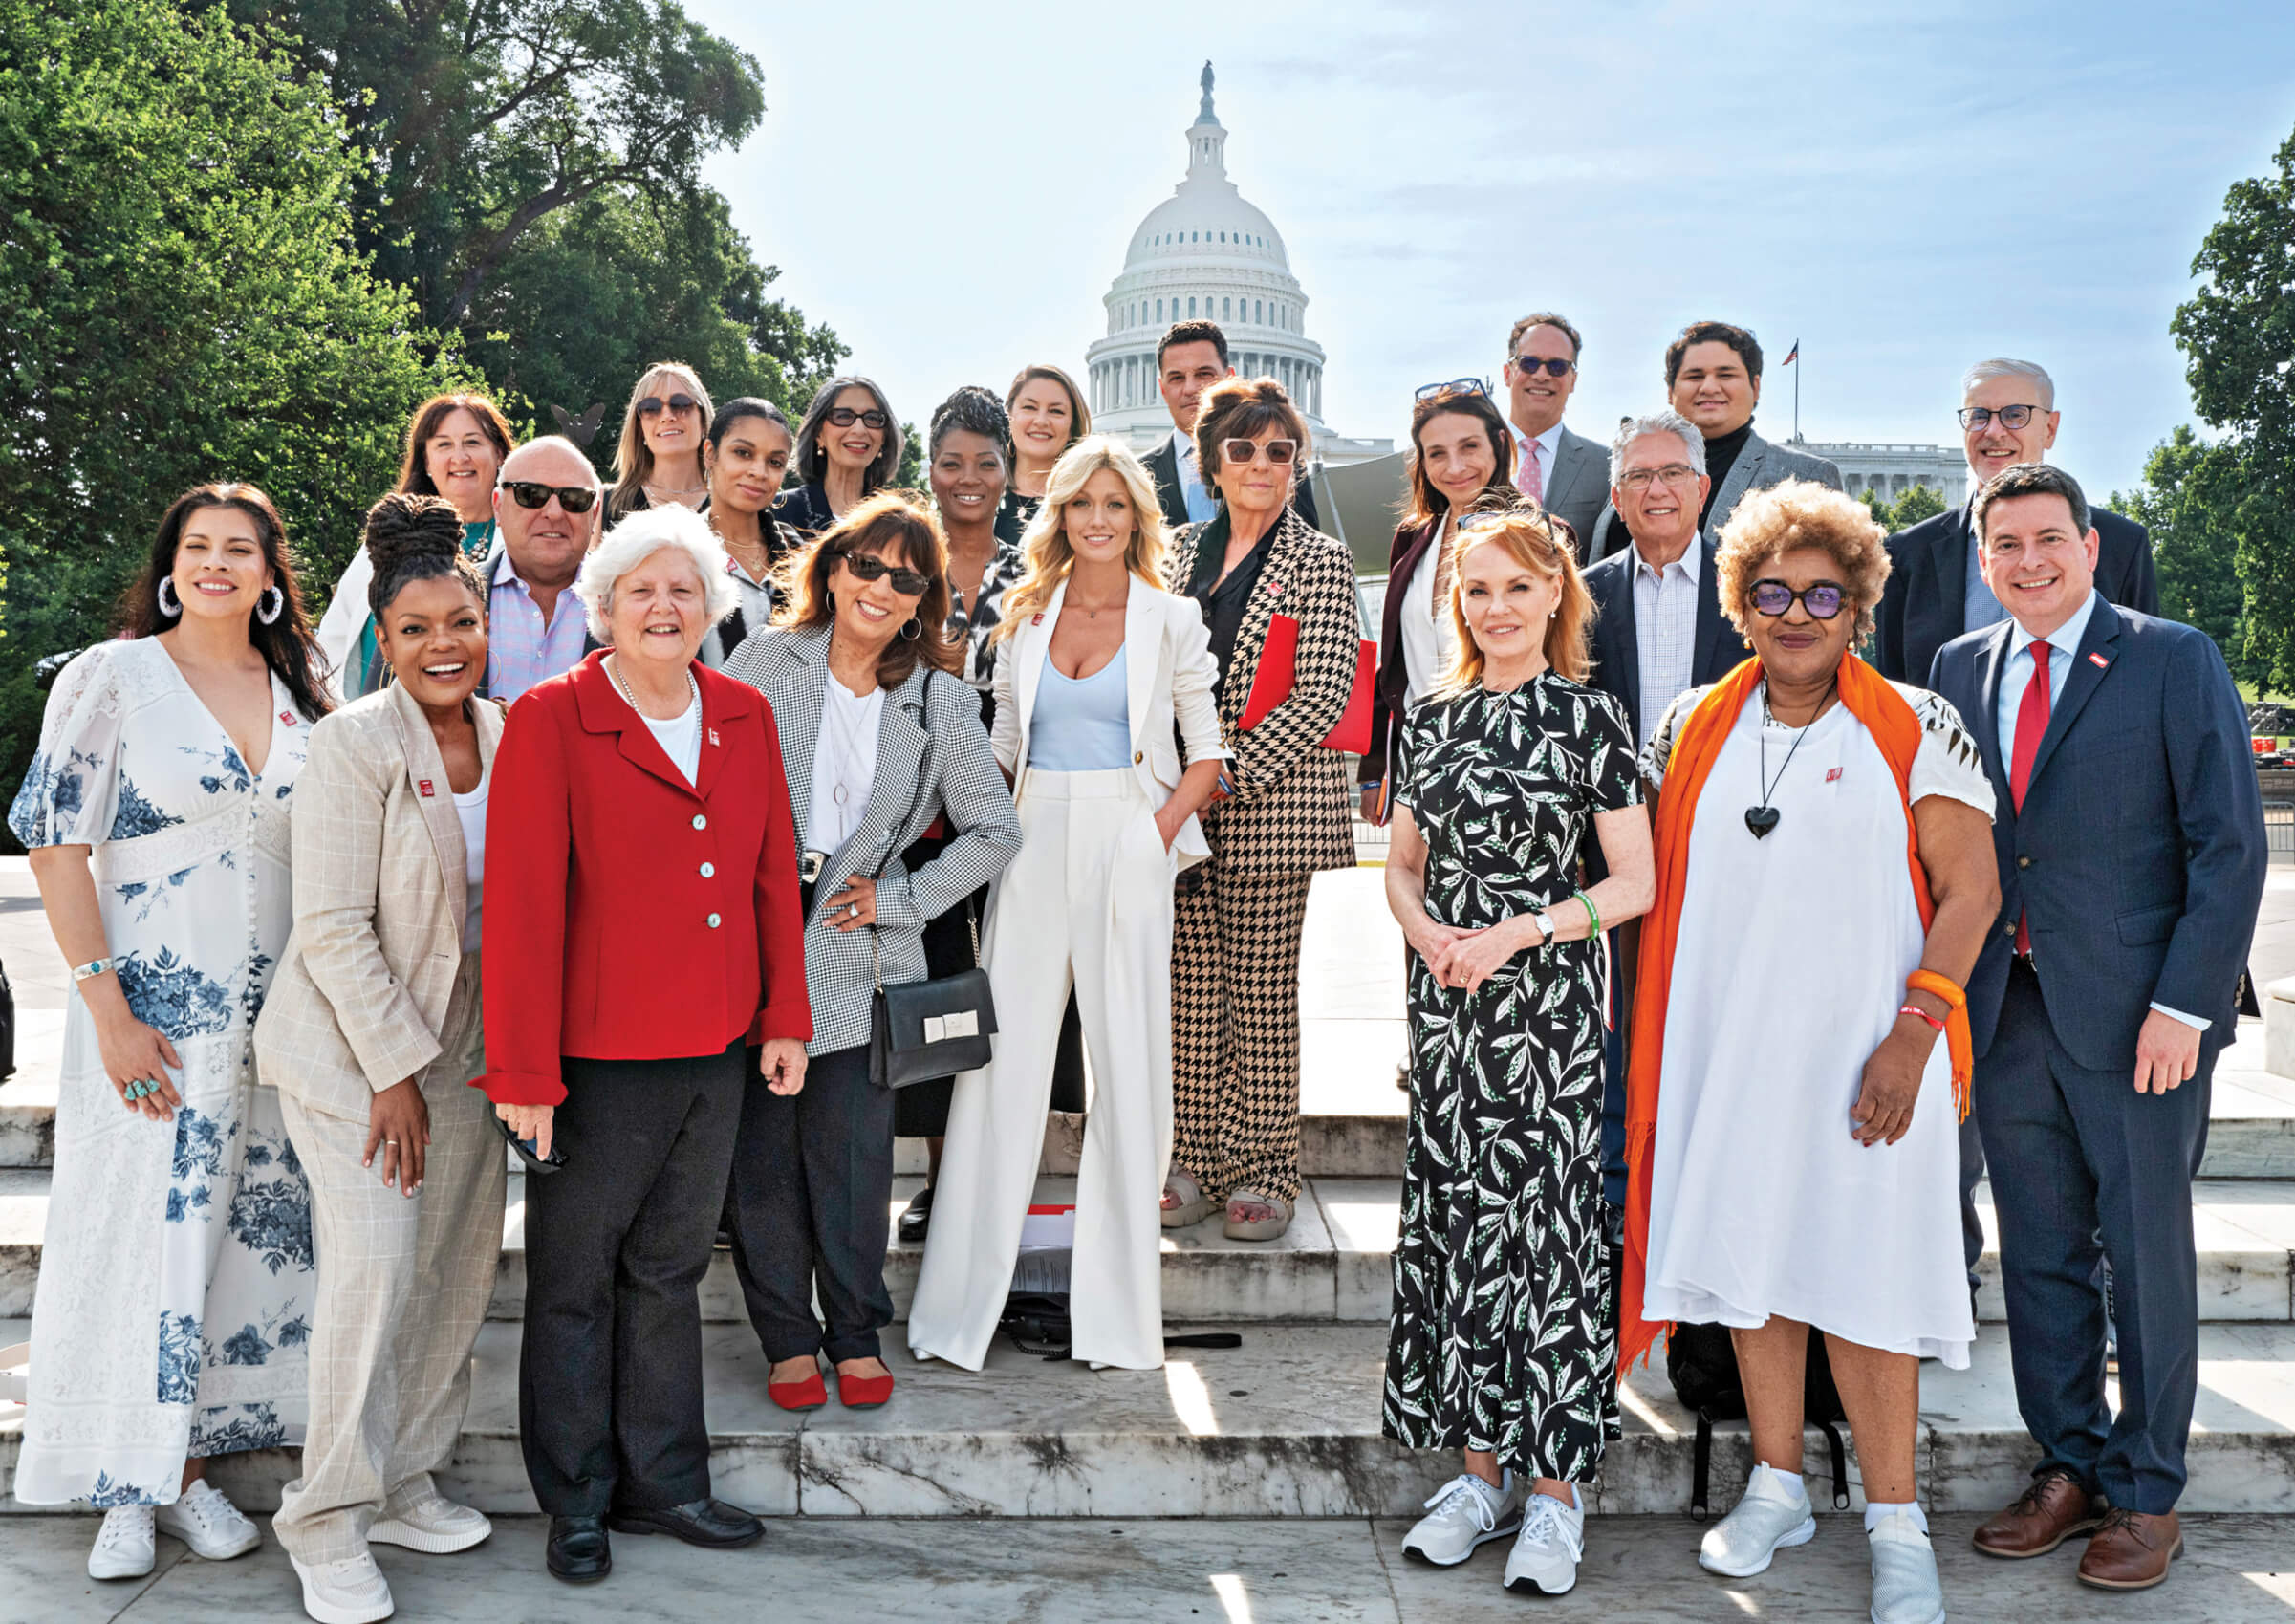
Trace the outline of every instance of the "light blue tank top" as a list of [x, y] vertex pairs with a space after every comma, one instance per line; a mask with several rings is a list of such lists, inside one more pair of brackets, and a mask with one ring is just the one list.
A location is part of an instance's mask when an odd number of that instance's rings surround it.
[[1031, 767], [1055, 771], [1086, 771], [1122, 768], [1132, 763], [1126, 650], [1120, 647], [1115, 657], [1103, 668], [1081, 680], [1065, 677], [1048, 658], [1032, 714], [1028, 760]]

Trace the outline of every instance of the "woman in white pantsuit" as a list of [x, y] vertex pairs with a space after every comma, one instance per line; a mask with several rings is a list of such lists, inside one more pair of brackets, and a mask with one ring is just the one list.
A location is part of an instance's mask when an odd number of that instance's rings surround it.
[[1097, 1365], [1154, 1370], [1162, 1363], [1158, 1202], [1170, 1157], [1172, 1115], [1169, 984], [1176, 871], [1209, 855], [1195, 814], [1217, 791], [1222, 749], [1207, 631], [1196, 603], [1158, 585], [1164, 537], [1153, 484], [1138, 459], [1112, 440], [1093, 436], [1062, 455], [1024, 539], [1028, 574], [1007, 593], [996, 674], [995, 754], [1014, 782], [1025, 844], [993, 890], [984, 950], [1000, 1022], [992, 1065], [956, 1081], [932, 1228], [909, 1322], [912, 1352], [979, 1370], [1007, 1298], [1036, 1170], [1061, 1019], [1073, 984], [1093, 1082], [1077, 1188], [1071, 1303], [1072, 1357]]

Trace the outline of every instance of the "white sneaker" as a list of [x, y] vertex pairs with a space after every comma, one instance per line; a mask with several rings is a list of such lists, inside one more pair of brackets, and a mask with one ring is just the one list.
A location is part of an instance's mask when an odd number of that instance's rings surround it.
[[1560, 1595], [1573, 1589], [1583, 1551], [1585, 1516], [1582, 1505], [1569, 1505], [1540, 1492], [1529, 1496], [1519, 1534], [1507, 1558], [1504, 1584], [1509, 1592]]
[[194, 1483], [173, 1505], [157, 1507], [156, 1520], [159, 1530], [184, 1541], [197, 1556], [210, 1560], [227, 1560], [253, 1550], [261, 1542], [260, 1529], [204, 1479]]
[[1764, 1463], [1756, 1463], [1744, 1494], [1735, 1508], [1701, 1538], [1699, 1562], [1707, 1570], [1732, 1577], [1747, 1577], [1765, 1570], [1777, 1549], [1808, 1543], [1816, 1530], [1808, 1496], [1798, 1478], [1777, 1472]]
[[1461, 1474], [1423, 1504], [1430, 1509], [1403, 1539], [1404, 1555], [1438, 1566], [1454, 1566], [1466, 1560], [1481, 1544], [1509, 1537], [1520, 1524], [1521, 1512], [1513, 1504], [1510, 1473], [1506, 1488], [1495, 1488], [1474, 1474]]
[[116, 1506], [107, 1511], [87, 1561], [87, 1573], [91, 1579], [105, 1580], [144, 1577], [152, 1572], [156, 1563], [154, 1509], [149, 1504]]
[[1868, 1531], [1873, 1585], [1873, 1600], [1870, 1614], [1873, 1624], [1945, 1624], [1946, 1615], [1932, 1542], [1911, 1515], [1899, 1509], [1883, 1514]]
[[318, 1624], [375, 1624], [393, 1615], [395, 1605], [387, 1583], [371, 1554], [362, 1553], [357, 1557], [309, 1566], [297, 1560], [292, 1563], [301, 1583], [303, 1603], [309, 1617]]
[[490, 1520], [475, 1509], [456, 1503], [434, 1491], [394, 1509], [390, 1508], [369, 1528], [369, 1541], [392, 1545], [430, 1554], [446, 1554], [467, 1549], [485, 1541], [491, 1533]]

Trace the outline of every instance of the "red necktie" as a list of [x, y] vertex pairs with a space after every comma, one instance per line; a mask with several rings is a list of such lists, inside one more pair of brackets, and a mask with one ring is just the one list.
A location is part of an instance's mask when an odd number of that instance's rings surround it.
[[[2048, 725], [2051, 708], [2048, 665], [2050, 643], [2038, 639], [2030, 645], [2035, 669], [2019, 705], [2010, 767], [2010, 789], [2016, 810], [2021, 813], [2038, 748]], [[2030, 955], [2031, 945], [2024, 914], [2020, 911], [2014, 947], [2019, 954]]]

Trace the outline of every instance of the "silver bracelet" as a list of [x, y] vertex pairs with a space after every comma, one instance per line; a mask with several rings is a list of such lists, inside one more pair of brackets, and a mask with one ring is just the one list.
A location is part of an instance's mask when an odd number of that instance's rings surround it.
[[75, 985], [109, 972], [113, 969], [113, 961], [107, 957], [94, 960], [86, 964], [73, 967], [71, 971]]

